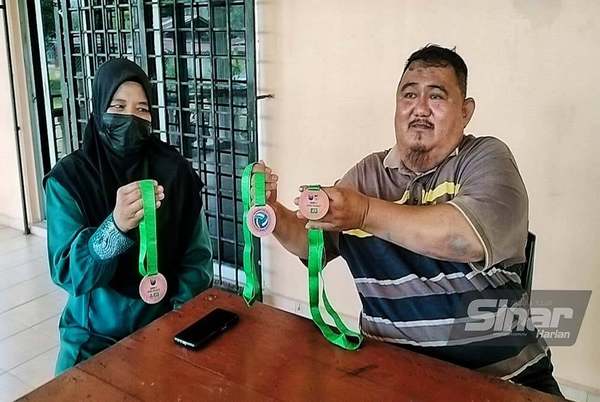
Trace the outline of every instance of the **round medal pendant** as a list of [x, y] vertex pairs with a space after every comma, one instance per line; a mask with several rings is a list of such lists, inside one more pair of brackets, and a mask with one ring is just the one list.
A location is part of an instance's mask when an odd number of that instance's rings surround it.
[[322, 189], [316, 190], [306, 189], [300, 193], [299, 208], [301, 214], [306, 218], [310, 220], [318, 220], [322, 218], [327, 214], [329, 206], [329, 199], [326, 193]]
[[276, 216], [274, 211], [268, 204], [263, 206], [255, 206], [250, 209], [247, 215], [247, 222], [249, 230], [254, 236], [263, 237], [271, 234], [275, 228], [276, 220]]
[[150, 304], [155, 304], [159, 302], [163, 299], [166, 294], [167, 290], [167, 283], [166, 278], [161, 274], [159, 273], [155, 275], [146, 275], [141, 281], [139, 287], [139, 292], [142, 299], [145, 303]]

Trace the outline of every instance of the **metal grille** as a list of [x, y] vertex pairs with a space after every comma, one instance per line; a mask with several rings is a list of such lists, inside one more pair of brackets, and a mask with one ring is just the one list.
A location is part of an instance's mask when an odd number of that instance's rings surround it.
[[79, 147], [91, 107], [91, 92], [94, 73], [101, 64], [111, 58], [125, 57], [138, 63], [150, 76], [153, 89], [153, 108], [152, 112], [154, 131], [163, 140], [177, 147], [183, 156], [191, 162], [205, 184], [203, 196], [213, 248], [216, 270], [216, 285], [240, 290], [243, 242], [242, 229], [242, 205], [239, 193], [241, 172], [248, 163], [257, 160], [254, 16], [254, 0], [59, 0], [56, 6], [61, 65], [64, 80], [62, 99], [65, 122], [61, 146], [55, 147], [67, 153]]

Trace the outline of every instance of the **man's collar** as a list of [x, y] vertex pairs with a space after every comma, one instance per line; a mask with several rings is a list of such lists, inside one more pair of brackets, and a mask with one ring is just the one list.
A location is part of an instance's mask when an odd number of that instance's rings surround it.
[[[398, 145], [396, 143], [389, 151], [385, 157], [383, 161], [384, 168], [395, 169], [399, 169], [403, 173], [414, 175], [415, 173], [406, 167], [404, 163], [402, 162], [400, 153], [398, 149]], [[462, 141], [455, 149], [446, 159], [452, 157], [457, 156], [459, 152], [459, 148]], [[431, 171], [435, 170], [438, 167], [434, 167]], [[418, 174], [423, 174], [427, 172], [425, 172]]]
[[396, 169], [401, 169], [405, 167], [400, 157], [400, 153], [397, 148], [397, 144], [395, 144], [389, 151], [383, 160], [383, 164], [385, 168]]

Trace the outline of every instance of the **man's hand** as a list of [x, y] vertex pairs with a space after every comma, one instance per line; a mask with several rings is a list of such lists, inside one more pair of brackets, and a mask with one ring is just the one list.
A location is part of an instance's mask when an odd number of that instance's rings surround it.
[[[288, 209], [277, 201], [278, 176], [262, 161], [254, 165], [253, 172], [265, 172], [265, 178], [266, 201], [274, 210], [277, 218], [273, 235], [288, 251], [302, 258], [307, 258], [307, 252], [308, 248], [307, 243], [306, 229], [304, 227], [306, 219], [297, 219], [295, 212]], [[251, 186], [254, 192], [254, 184], [252, 181]]]
[[[343, 187], [322, 187], [321, 189], [329, 196], [329, 209], [326, 215], [321, 219], [317, 221], [308, 221], [306, 225], [306, 229], [315, 228], [320, 228], [327, 231], [339, 231], [363, 228], [369, 209], [369, 197], [352, 189]], [[299, 196], [294, 201], [297, 206], [299, 202]], [[297, 217], [302, 219], [302, 216], [298, 210]]]
[[[139, 187], [139, 183], [136, 181], [121, 187], [117, 190], [116, 204], [113, 213], [113, 218], [118, 228], [125, 233], [137, 227], [144, 214], [143, 207], [143, 203], [141, 191]], [[161, 201], [165, 198], [163, 186], [158, 185], [158, 182], [154, 181], [156, 204], [157, 210], [161, 205]]]
[[[267, 203], [271, 205], [276, 203], [277, 199], [277, 192], [278, 176], [272, 172], [272, 169], [266, 166], [265, 162], [261, 160], [253, 166], [253, 173], [258, 172], [265, 172], [265, 184], [266, 196], [265, 196]], [[251, 194], [254, 190], [254, 182], [252, 179], [251, 186]]]

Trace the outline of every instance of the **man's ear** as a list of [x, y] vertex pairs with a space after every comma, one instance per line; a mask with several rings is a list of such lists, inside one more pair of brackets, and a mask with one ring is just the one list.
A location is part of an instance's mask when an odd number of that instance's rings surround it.
[[463, 126], [463, 128], [467, 126], [474, 113], [476, 104], [473, 98], [469, 97], [464, 100], [462, 108]]

